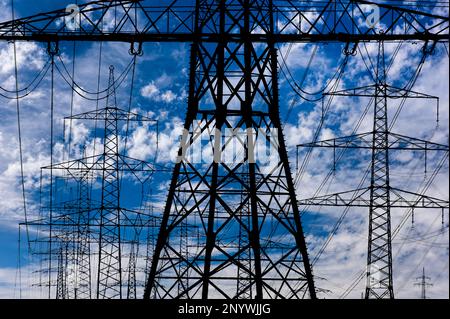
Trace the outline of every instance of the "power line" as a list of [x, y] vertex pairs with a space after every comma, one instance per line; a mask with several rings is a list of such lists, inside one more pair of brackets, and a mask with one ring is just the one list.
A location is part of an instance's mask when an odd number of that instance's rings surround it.
[[[364, 277], [365, 273], [365, 270], [359, 272], [356, 274], [359, 274], [353, 282], [346, 289], [341, 295], [339, 298], [342, 299], [348, 296], [349, 293], [354, 290], [359, 283]], [[423, 188], [419, 193], [419, 194], [423, 194], [427, 191], [429, 186], [434, 180], [438, 173], [446, 162], [448, 158], [448, 152], [447, 152], [439, 164], [435, 169], [431, 177], [430, 177], [428, 185]], [[395, 238], [399, 232], [403, 225], [409, 217], [410, 216], [408, 213], [403, 216], [402, 220], [394, 231], [391, 238], [395, 239]], [[398, 255], [400, 250], [403, 245], [397, 250], [396, 255]], [[430, 251], [428, 250], [424, 253], [426, 254]]]
[[[49, 60], [47, 60], [42, 68], [36, 75], [28, 85], [21, 89], [11, 90], [6, 89], [1, 86], [0, 85], [0, 90], [1, 90], [7, 93], [12, 93], [17, 95], [17, 93], [21, 93], [25, 91], [26, 93], [22, 95], [19, 96], [19, 98], [23, 98], [31, 94], [36, 89], [37, 89], [48, 71], [50, 62], [50, 58]], [[0, 92], [0, 96], [1, 96], [8, 99], [16, 99], [16, 97], [11, 97], [5, 94], [1, 93]]]
[[[333, 229], [316, 256], [313, 261], [313, 265], [317, 262], [321, 254], [322, 254], [342, 223], [350, 208], [351, 207], [346, 207], [336, 223], [333, 228]], [[353, 131], [352, 136], [356, 133], [359, 128], [361, 124], [363, 119], [367, 113], [372, 102], [373, 102], [373, 98], [371, 98]], [[334, 169], [332, 169], [316, 191], [313, 196], [317, 196], [325, 184], [331, 176], [333, 176]], [[388, 73], [392, 66], [396, 56], [402, 43], [401, 41], [395, 51], [390, 61], [387, 71]], [[421, 68], [421, 64], [419, 64], [413, 78], [412, 77], [408, 83], [415, 83], [420, 72]], [[358, 188], [360, 188], [364, 182], [367, 177], [369, 172], [370, 166], [368, 166], [363, 177], [360, 182]], [[343, 148], [335, 161], [335, 163], [339, 161], [343, 156], [345, 152], [348, 148]], [[391, 130], [398, 117], [397, 115], [392, 121], [390, 125]], [[402, 101], [401, 106], [406, 102], [406, 96]], [[399, 114], [402, 108], [399, 108], [395, 114]], [[362, 59], [364, 59], [361, 50], [360, 52]], [[312, 148], [307, 150], [312, 152]], [[369, 74], [371, 72], [368, 67]], [[301, 174], [296, 175], [301, 177]], [[366, 52], [368, 53], [367, 47]]]
[[[17, 123], [18, 135], [19, 151], [20, 165], [21, 185], [23, 206], [24, 216], [25, 223], [28, 223], [28, 219], [26, 199], [25, 190], [25, 182], [23, 160], [22, 138], [21, 129], [21, 118], [19, 96], [19, 84], [18, 71], [17, 58], [16, 41], [13, 41], [14, 65], [15, 82], [16, 94], [16, 103]], [[28, 245], [29, 250], [31, 250], [30, 241], [29, 230], [26, 226], [26, 233]], [[15, 20], [14, 13], [14, 0], [11, 0], [12, 19]]]

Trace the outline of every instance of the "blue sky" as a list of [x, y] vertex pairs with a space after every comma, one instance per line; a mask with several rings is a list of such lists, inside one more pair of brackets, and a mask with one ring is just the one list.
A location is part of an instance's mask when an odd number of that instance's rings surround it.
[[[144, 56], [138, 57], [133, 95], [133, 109], [160, 121], [159, 164], [169, 167], [173, 164], [169, 159], [176, 151], [186, 110], [187, 71], [189, 55], [189, 44], [144, 44]], [[423, 266], [434, 284], [428, 295], [437, 298], [449, 298], [448, 243], [448, 213], [441, 233], [440, 211], [417, 210], [413, 229], [409, 221], [403, 226], [393, 244], [394, 254], [394, 281], [397, 297], [412, 298], [419, 296], [419, 291], [412, 286]], [[0, 297], [17, 296], [16, 279], [18, 257], [18, 222], [23, 222], [20, 181], [15, 101], [0, 97]], [[411, 100], [406, 103], [392, 130], [398, 133], [448, 144], [448, 119], [449, 109], [448, 74], [449, 70], [448, 45], [439, 44], [434, 54], [427, 59], [413, 90], [440, 97], [440, 122], [437, 128], [435, 106], [433, 101]], [[364, 268], [367, 248], [367, 209], [351, 209], [340, 228], [314, 269], [315, 276], [327, 278], [319, 281], [317, 285], [333, 291], [324, 297], [338, 298]], [[40, 85], [31, 95], [21, 100], [25, 180], [27, 203], [30, 215], [38, 212], [39, 168], [49, 165], [50, 100], [49, 93], [50, 78], [48, 73]], [[299, 83], [304, 77], [303, 88], [311, 93], [320, 90], [336, 71], [342, 59], [343, 44], [295, 44], [279, 46], [280, 52], [284, 57], [289, 52], [286, 63], [293, 76]], [[292, 91], [285, 78], [280, 74], [280, 109], [292, 168], [295, 173], [295, 145], [311, 141], [321, 116], [321, 102], [308, 102], [297, 97]], [[368, 99], [335, 98], [332, 103], [319, 139], [350, 135], [367, 104]], [[348, 152], [338, 164], [335, 176], [320, 194], [353, 189], [357, 187], [370, 158], [370, 153]], [[392, 184], [413, 191], [420, 191], [425, 177], [422, 168], [423, 160], [419, 153], [393, 152]], [[310, 255], [314, 256], [326, 238], [331, 228], [342, 213], [342, 209], [323, 208], [305, 213], [303, 219]], [[99, 43], [78, 43], [76, 47], [75, 76], [77, 82], [90, 91], [96, 91]], [[332, 151], [316, 151], [297, 187], [298, 198], [307, 198], [312, 196], [331, 168]], [[404, 43], [400, 48], [388, 75], [388, 82], [399, 87], [405, 86], [420, 60], [421, 43]], [[29, 83], [44, 66], [48, 59], [44, 45], [29, 42], [17, 44], [20, 83]], [[70, 114], [71, 90], [57, 72], [55, 78], [55, 162], [64, 158], [62, 118]], [[343, 77], [338, 87], [342, 89], [371, 83], [369, 72], [363, 62], [376, 57], [377, 44], [368, 44], [355, 56], [350, 58]], [[114, 65], [116, 78], [124, 71], [131, 60], [128, 44], [106, 43], [102, 47], [101, 88], [107, 87], [109, 65]], [[155, 132], [153, 127], [137, 127], [130, 131], [127, 151], [130, 156], [149, 161], [153, 160], [155, 152]], [[11, 44], [1, 42], [0, 47], [0, 87], [14, 90], [14, 74]], [[39, 8], [26, 0], [15, 0], [16, 18], [67, 6], [71, 1], [39, 1]], [[73, 122], [73, 158], [81, 154], [80, 144], [93, 145], [92, 127], [81, 121]], [[448, 199], [448, 160], [426, 193], [431, 196]], [[32, 280], [31, 272], [35, 266], [26, 254], [25, 236], [22, 236], [21, 270], [23, 292]], [[162, 206], [170, 174], [159, 173], [151, 180], [157, 206]], [[127, 109], [130, 86], [130, 74], [117, 91], [118, 104]], [[74, 95], [74, 114], [95, 109], [96, 103]], [[61, 47], [61, 58], [70, 71], [73, 63], [73, 43], [64, 43]], [[1, 0], [0, 22], [11, 19], [9, 0]], [[371, 131], [372, 110], [363, 119], [358, 132]], [[442, 157], [437, 155], [429, 157], [429, 176]], [[393, 211], [393, 228], [400, 223], [404, 210]], [[364, 279], [348, 297], [359, 298], [364, 284]], [[386, 49], [388, 61], [398, 44], [388, 43]], [[389, 105], [390, 118], [396, 112], [399, 102], [395, 100]], [[305, 72], [310, 56], [315, 53], [306, 77]], [[306, 154], [300, 153], [300, 164]], [[438, 234], [428, 239], [426, 234]]]

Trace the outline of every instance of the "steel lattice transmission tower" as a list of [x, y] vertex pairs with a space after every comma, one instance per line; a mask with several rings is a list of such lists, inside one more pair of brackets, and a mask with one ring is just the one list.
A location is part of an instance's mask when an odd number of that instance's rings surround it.
[[[324, 206], [367, 207], [369, 211], [369, 226], [365, 298], [394, 298], [392, 270], [392, 251], [391, 208], [427, 208], [448, 209], [449, 205], [448, 200], [437, 199], [423, 194], [417, 194], [392, 187], [390, 181], [390, 165], [389, 156], [390, 150], [429, 151], [441, 151], [448, 152], [449, 146], [397, 134], [390, 132], [388, 118], [388, 99], [395, 98], [438, 99], [435, 97], [409, 90], [396, 88], [387, 84], [386, 77], [384, 42], [379, 40], [375, 77], [376, 81], [373, 85], [328, 93], [326, 95], [356, 97], [369, 97], [373, 99], [374, 106], [373, 119], [373, 130], [370, 132], [300, 145], [297, 147], [309, 147], [343, 149], [371, 149], [370, 182], [370, 187], [299, 200], [299, 204], [305, 206]], [[428, 53], [429, 48], [425, 45], [424, 54]]]
[[[262, 29], [273, 34], [275, 26], [272, 14], [269, 1], [247, 1], [240, 2], [222, 2], [199, 1], [196, 10], [195, 28], [198, 33], [214, 28], [224, 37], [237, 29], [242, 39], [236, 43], [196, 41], [191, 46], [190, 79], [187, 116], [184, 127], [185, 131], [179, 153], [179, 160], [175, 167], [152, 264], [145, 298], [155, 291], [159, 298], [235, 298], [238, 277], [243, 271], [250, 278], [246, 287], [238, 293], [253, 291], [255, 298], [273, 298], [315, 296], [315, 291], [284, 140], [279, 115], [277, 53], [274, 44], [269, 42], [257, 45], [250, 40], [250, 34], [256, 29]], [[175, 243], [171, 237], [187, 218], [190, 222], [195, 216], [200, 221], [202, 234], [205, 239], [204, 245], [187, 259], [178, 251], [174, 249]], [[208, 146], [213, 156], [198, 164], [189, 161], [187, 154], [200, 143], [203, 131], [211, 134]], [[260, 140], [269, 141], [274, 149], [276, 159], [270, 169], [261, 164], [254, 147]], [[189, 278], [188, 285], [181, 292], [175, 288], [183, 277], [170, 263], [171, 259], [186, 265]], [[239, 230], [249, 236], [248, 247], [234, 250], [228, 249], [232, 232], [238, 237]], [[268, 244], [276, 223], [279, 232], [285, 234], [285, 241], [278, 246]], [[239, 260], [243, 254], [247, 254], [250, 247], [253, 257], [247, 268]], [[226, 155], [237, 151], [242, 153], [242, 158], [237, 161], [225, 162]], [[241, 199], [235, 188], [248, 189], [248, 195]], [[245, 163], [247, 180], [237, 174]], [[293, 285], [303, 281], [300, 292], [294, 290]], [[238, 132], [241, 136], [227, 135], [227, 131]], [[244, 221], [249, 207], [250, 223]], [[240, 203], [234, 208], [230, 203]], [[239, 144], [241, 138], [245, 143]]]
[[76, 296], [77, 299], [92, 299], [91, 278], [91, 260], [90, 237], [90, 228], [89, 226], [91, 206], [90, 196], [90, 184], [89, 182], [92, 178], [92, 174], [86, 169], [81, 169], [79, 180], [79, 193], [80, 193], [78, 201], [79, 205], [79, 212], [77, 224], [78, 228], [78, 237], [77, 262], [76, 266], [78, 276], [77, 277], [78, 281], [76, 285], [77, 289]]
[[415, 285], [413, 286], [420, 286], [421, 290], [421, 299], [427, 299], [426, 292], [426, 287], [430, 287], [434, 285], [428, 282], [432, 279], [431, 278], [426, 276], [425, 273], [425, 268], [423, 267], [422, 275], [421, 276], [416, 278], [417, 282], [413, 284]]
[[[387, 293], [393, 299], [392, 264], [391, 229], [390, 204], [390, 193], [388, 140], [387, 96], [385, 63], [384, 50], [384, 43], [380, 41], [379, 46], [376, 74], [375, 95], [373, 138], [372, 144], [373, 146], [372, 154], [371, 171], [369, 217], [369, 228], [367, 272], [366, 298], [374, 297], [381, 298]], [[382, 276], [375, 285], [370, 282], [375, 273]]]
[[[377, 4], [366, 1], [325, 1], [229, 0], [218, 1], [197, 0], [187, 5], [184, 1], [161, 1], [152, 6], [146, 1], [99, 1], [80, 5], [75, 21], [83, 21], [78, 28], [70, 28], [61, 22], [72, 14], [64, 9], [7, 22], [0, 23], [0, 40], [32, 40], [52, 43], [62, 41], [114, 41], [131, 43], [132, 47], [147, 42], [191, 42], [188, 104], [183, 137], [173, 174], [144, 297], [170, 298], [181, 297], [198, 298], [221, 297], [230, 298], [250, 295], [256, 298], [315, 298], [315, 290], [279, 115], [278, 68], [276, 44], [291, 42], [338, 42], [349, 43], [385, 40], [448, 41], [449, 18], [384, 4]], [[195, 220], [202, 233], [195, 248], [189, 248], [187, 254], [175, 249], [183, 222], [192, 225]], [[387, 28], [387, 33], [381, 34], [371, 25], [363, 23], [371, 17], [367, 5], [380, 10], [379, 23]], [[254, 149], [258, 143], [269, 145], [273, 151], [267, 164]], [[102, 29], [103, 19], [109, 16], [116, 17], [106, 30]], [[223, 159], [234, 149], [239, 153], [238, 160]], [[195, 150], [201, 142], [208, 148], [209, 156]], [[107, 231], [114, 239], [121, 235], [111, 228]], [[115, 269], [118, 261], [114, 258], [110, 263]], [[239, 232], [245, 236], [239, 245]], [[237, 291], [238, 277], [242, 279]], [[239, 197], [243, 188], [245, 196]], [[242, 168], [246, 174], [238, 174]]]
[[[94, 120], [103, 122], [103, 149], [102, 153], [44, 167], [45, 170], [62, 171], [79, 184], [79, 196], [75, 200], [65, 201], [60, 206], [52, 205], [55, 212], [46, 223], [50, 228], [49, 242], [55, 241], [59, 245], [57, 275], [57, 298], [64, 299], [81, 298], [91, 298], [94, 294], [90, 282], [95, 282], [96, 287], [95, 294], [97, 298], [120, 298], [125, 297], [122, 290], [127, 285], [127, 297], [136, 296], [136, 265], [138, 256], [139, 236], [143, 228], [154, 227], [154, 217], [139, 211], [125, 208], [121, 203], [120, 186], [123, 174], [128, 172], [135, 181], [145, 184], [156, 170], [153, 164], [126, 156], [119, 149], [119, 122], [131, 121], [156, 123], [156, 121], [147, 117], [120, 109], [117, 105], [115, 88], [117, 84], [114, 78], [114, 68], [110, 66], [106, 107], [68, 117], [69, 120]], [[91, 199], [91, 189], [90, 180], [100, 177], [100, 200], [95, 201]], [[93, 267], [91, 261], [92, 255], [91, 244], [98, 244], [95, 250], [98, 257], [97, 272], [96, 277], [92, 276]], [[123, 274], [122, 260], [128, 260], [128, 286]], [[51, 256], [55, 253], [51, 250], [47, 252], [49, 256], [49, 269], [53, 268]], [[132, 229], [132, 239], [124, 234], [125, 229]], [[30, 221], [28, 225], [35, 225], [38, 221]], [[123, 250], [130, 250], [129, 255], [123, 254]], [[49, 270], [49, 282], [51, 282], [51, 275]], [[68, 270], [72, 275], [68, 276]], [[72, 281], [76, 278], [77, 282]]]
[[119, 187], [120, 183], [119, 176], [120, 172], [119, 163], [118, 130], [118, 117], [119, 111], [117, 107], [113, 68], [110, 68], [109, 84], [108, 86], [109, 90], [103, 119], [105, 123], [104, 130], [104, 146], [102, 166], [102, 191], [100, 224], [104, 227], [100, 227], [98, 272], [97, 287], [97, 297], [106, 297], [108, 288], [112, 289], [112, 293], [109, 297], [122, 297], [122, 268], [120, 216], [120, 192]]

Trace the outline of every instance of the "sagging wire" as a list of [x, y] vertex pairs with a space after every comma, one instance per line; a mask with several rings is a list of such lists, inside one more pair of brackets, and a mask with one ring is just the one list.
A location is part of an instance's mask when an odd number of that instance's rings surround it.
[[[49, 251], [52, 252], [52, 236], [53, 214], [53, 174], [54, 132], [54, 84], [55, 56], [59, 54], [59, 46], [58, 42], [54, 43], [48, 42], [47, 52], [50, 56], [51, 60], [51, 82], [50, 105], [50, 119], [51, 123], [50, 132], [50, 185], [49, 192], [50, 190], [49, 203], [49, 243]], [[49, 270], [51, 269], [52, 265], [52, 254], [50, 254], [48, 262]], [[48, 298], [51, 299], [51, 285], [49, 284], [48, 291]], [[48, 277], [49, 283], [51, 282], [51, 271], [49, 271]]]
[[[302, 79], [300, 85], [298, 85], [300, 92], [303, 92], [308, 95], [309, 93], [302, 89], [301, 87], [306, 79], [313, 60], [316, 54], [318, 49], [318, 45], [316, 44], [308, 62], [307, 67], [305, 71]], [[296, 91], [289, 82], [285, 73], [284, 74], [283, 66], [287, 67], [286, 61], [290, 53], [294, 43], [290, 43], [287, 51], [285, 57], [278, 46], [278, 50], [282, 59], [283, 64], [280, 65], [280, 69], [287, 80], [292, 89]], [[287, 120], [295, 105], [296, 101], [295, 100], [290, 103], [285, 119]], [[305, 100], [311, 102], [315, 99], [307, 99], [297, 92], [297, 96], [301, 97]], [[325, 18], [325, 21], [330, 16], [331, 12], [328, 12]], [[324, 24], [321, 29], [322, 33], [325, 29], [326, 25]], [[309, 95], [314, 95], [313, 93]], [[292, 74], [291, 77], [293, 79]]]
[[[98, 68], [97, 87], [97, 92], [96, 107], [96, 111], [100, 110], [99, 109], [99, 104], [100, 100], [99, 98], [100, 92], [101, 72], [102, 58], [103, 46], [103, 42], [100, 42], [99, 47], [99, 51]], [[98, 122], [96, 118], [94, 125], [94, 133], [93, 154], [95, 154], [96, 148], [96, 142], [97, 138], [96, 134]]]
[[[72, 80], [71, 91], [70, 112], [69, 129], [68, 144], [67, 159], [70, 159], [71, 150], [72, 136], [72, 130], [73, 118], [72, 120], [73, 115], [74, 97], [75, 74], [76, 56], [76, 43], [77, 42], [73, 41], [73, 50], [72, 54], [73, 58], [72, 69]], [[65, 134], [64, 132], [63, 137], [65, 140]]]
[[[0, 93], [0, 97], [1, 96], [7, 99], [11, 99], [12, 100], [17, 98], [17, 95], [19, 99], [24, 98], [28, 96], [36, 90], [40, 85], [42, 81], [45, 77], [50, 67], [50, 60], [48, 60], [44, 65], [43, 67], [28, 85], [22, 89], [16, 88], [16, 90], [9, 90], [4, 88], [0, 86], [0, 90], [1, 90], [7, 93], [16, 94], [16, 96], [12, 97], [11, 97], [6, 94]], [[24, 94], [19, 96], [18, 94], [24, 92], [26, 92]]]
[[[28, 219], [25, 186], [24, 167], [23, 160], [23, 151], [21, 123], [21, 119], [19, 89], [18, 65], [17, 62], [17, 54], [16, 41], [13, 41], [14, 68], [15, 79], [16, 97], [16, 104], [17, 122], [19, 151], [20, 167], [21, 185], [23, 206], [24, 216], [24, 221], [26, 225], [26, 235], [28, 247], [28, 251], [31, 251], [30, 234], [29, 236]], [[15, 19], [14, 8], [14, 0], [11, 0], [12, 21], [16, 20]]]
[[[54, 64], [56, 69], [63, 79], [71, 88], [72, 86], [72, 81], [77, 90], [74, 90], [76, 94], [85, 99], [91, 101], [103, 100], [108, 98], [108, 91], [110, 88], [109, 86], [106, 90], [107, 95], [102, 96], [98, 96], [106, 91], [104, 90], [98, 92], [84, 92], [86, 93], [92, 95], [97, 95], [97, 97], [93, 98], [83, 94], [83, 92], [87, 90], [85, 90], [76, 83], [71, 77], [64, 74], [58, 66], [58, 64]], [[119, 88], [127, 77], [130, 72], [132, 68], [133, 60], [131, 60], [126, 67], [119, 77], [110, 85], [116, 89]]]
[[[135, 77], [136, 71], [137, 57], [143, 55], [142, 44], [143, 43], [139, 43], [137, 49], [135, 48], [133, 42], [130, 47], [129, 54], [133, 56], [132, 61], [133, 61], [132, 65], [132, 69], [130, 89], [129, 95], [128, 106], [127, 110], [128, 114], [126, 123], [125, 140], [124, 145], [123, 152], [124, 154], [127, 150], [128, 141], [129, 133], [130, 115], [131, 111], [134, 89]], [[157, 154], [159, 142], [158, 141], [159, 136], [158, 127], [159, 126], [158, 121], [154, 121], [157, 127], [157, 134], [156, 138], [157, 140], [156, 144], [157, 149], [155, 155], [155, 164], [156, 162]], [[141, 190], [141, 195], [143, 199], [144, 193], [143, 185], [141, 185], [142, 189]], [[122, 174], [123, 177], [123, 171]], [[121, 181], [122, 184], [122, 178]]]
[[[313, 263], [314, 265], [317, 261], [324, 250], [323, 248], [327, 246], [336, 232], [338, 227], [340, 226], [348, 211], [347, 207], [335, 225], [330, 235], [320, 249], [318, 255], [314, 258]], [[410, 89], [414, 86], [421, 71], [424, 62], [427, 55], [431, 53], [432, 49], [427, 51], [423, 49], [423, 54], [420, 62], [413, 76], [405, 87], [406, 89]], [[394, 52], [394, 55], [389, 65], [388, 70], [392, 67], [394, 59], [397, 54], [402, 43], [401, 42]], [[401, 112], [401, 108], [399, 108], [396, 113], [397, 115], [391, 123], [390, 128], [391, 129], [396, 121], [399, 113]], [[368, 170], [366, 170], [366, 173], [362, 181], [367, 177]], [[405, 97], [402, 102], [404, 103], [407, 101]], [[362, 56], [362, 52], [360, 51], [360, 52]], [[367, 68], [367, 64], [365, 62], [366, 66]], [[361, 280], [362, 277], [358, 279]], [[368, 53], [367, 47], [366, 50]]]

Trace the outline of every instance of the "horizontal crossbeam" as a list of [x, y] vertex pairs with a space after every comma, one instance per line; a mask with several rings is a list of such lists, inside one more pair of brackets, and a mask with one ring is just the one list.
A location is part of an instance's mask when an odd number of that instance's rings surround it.
[[[149, 118], [145, 116], [123, 110], [118, 108], [107, 107], [101, 109], [83, 113], [78, 114], [67, 117], [65, 117], [65, 120], [73, 119], [82, 120], [106, 120], [113, 121], [111, 120], [124, 121], [129, 121], [152, 122], [157, 122], [156, 120]], [[113, 108], [114, 112], [110, 112]], [[116, 117], [112, 117], [113, 114]]]
[[[219, 29], [210, 27], [207, 23], [198, 31], [195, 27], [195, 1], [158, 1], [157, 5], [147, 6], [148, 1], [130, 0], [128, 1], [98, 1], [82, 4], [75, 8], [67, 8], [0, 23], [0, 40], [28, 40], [48, 42], [65, 41], [110, 41], [134, 43], [153, 42], [192, 42], [199, 40], [205, 42], [241, 42], [245, 40], [239, 29], [227, 30], [223, 35]], [[288, 1], [274, 0], [272, 5], [261, 6], [255, 5], [249, 9], [255, 11], [254, 19], [258, 21], [258, 17], [272, 15], [275, 22], [271, 29], [255, 28], [251, 34], [244, 36], [254, 42], [308, 42], [335, 41], [339, 42], [415, 40], [449, 41], [449, 18], [406, 8], [364, 1]], [[238, 13], [242, 8], [241, 2], [230, 2], [227, 6], [227, 10]], [[373, 11], [379, 13], [374, 19]]]
[[[367, 132], [365, 133], [357, 134], [353, 135], [309, 143], [296, 145], [299, 147], [309, 147], [332, 148], [361, 149], [373, 149], [378, 147], [373, 145], [373, 132]], [[414, 151], [418, 150], [425, 151], [449, 151], [449, 146], [403, 135], [390, 132], [388, 132], [388, 146], [383, 148], [394, 150], [407, 150]]]
[[[394, 99], [405, 98], [428, 99], [433, 99], [438, 100], [438, 97], [414, 91], [396, 87], [389, 85], [385, 85], [386, 98]], [[340, 90], [324, 93], [324, 95], [342, 96], [361, 97], [375, 97], [377, 93], [377, 83], [372, 85], [364, 86], [350, 89]]]
[[[317, 206], [352, 207], [370, 207], [370, 187], [336, 193], [305, 199], [299, 200], [298, 203], [301, 206]], [[390, 201], [389, 206], [392, 208], [430, 208], [449, 209], [449, 201], [436, 198], [425, 195], [402, 190], [395, 188], [389, 188], [390, 192]]]

